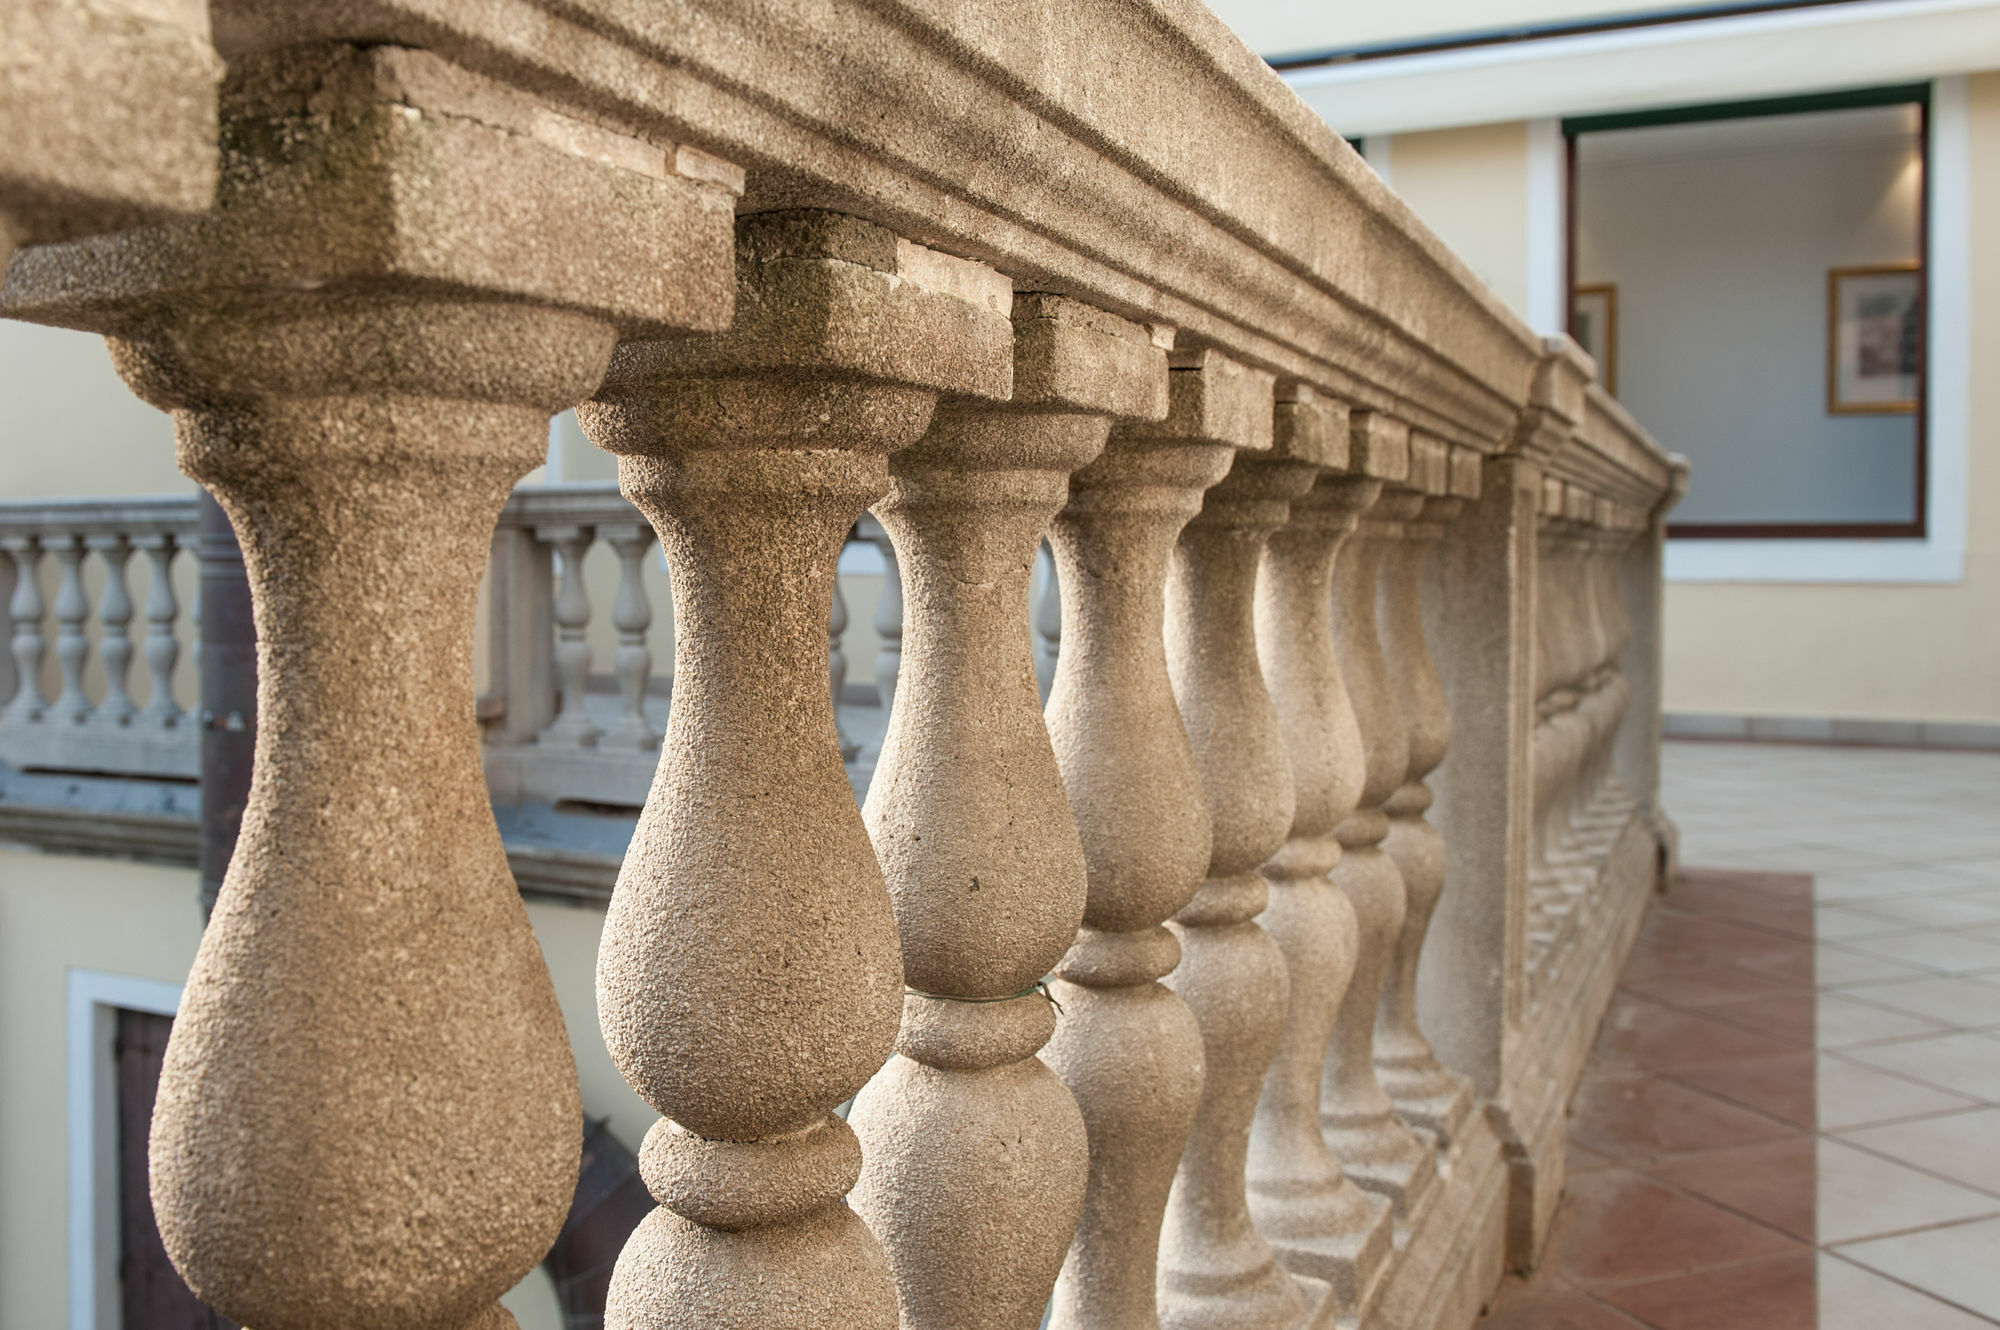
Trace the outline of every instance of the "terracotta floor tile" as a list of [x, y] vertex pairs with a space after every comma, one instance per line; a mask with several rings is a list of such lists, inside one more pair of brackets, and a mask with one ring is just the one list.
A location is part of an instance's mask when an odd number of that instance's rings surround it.
[[1624, 1162], [1635, 1162], [1662, 1156], [1754, 1144], [1792, 1135], [1796, 1129], [1692, 1088], [1649, 1076], [1587, 1077], [1573, 1105], [1569, 1136], [1583, 1146]]
[[1816, 1259], [1809, 1251], [1602, 1291], [1599, 1295], [1659, 1330], [1817, 1330]]
[[[1738, 1026], [1802, 1049], [1815, 1047], [1815, 995], [1810, 991], [1795, 991], [1705, 1005], [1699, 1009], [1702, 1015]], [[2000, 989], [1995, 989], [1996, 997], [2000, 997]]]
[[1803, 1135], [1763, 1144], [1684, 1157], [1648, 1166], [1647, 1173], [1771, 1226], [1806, 1243], [1815, 1240], [1817, 1139]]
[[1592, 1055], [1598, 1061], [1657, 1071], [1701, 1063], [1748, 1058], [1769, 1058], [1795, 1050], [1793, 1045], [1699, 1014], [1662, 1005], [1627, 994], [1618, 996], [1608, 1010]]
[[1572, 1181], [1552, 1231], [1544, 1262], [1551, 1274], [1588, 1289], [1804, 1251], [1803, 1246], [1769, 1228], [1733, 1214], [1713, 1204], [1687, 1196], [1629, 1170], [1611, 1169], [1580, 1175]]
[[1489, 1313], [1479, 1322], [1480, 1330], [1643, 1330], [1641, 1323], [1578, 1291], [1541, 1281], [1529, 1285], [1511, 1276], [1502, 1286]]
[[1796, 1050], [1768, 1057], [1673, 1068], [1666, 1073], [1673, 1079], [1743, 1107], [1747, 1107], [1809, 1131], [1816, 1125], [1816, 1053], [1809, 1050]]
[[1621, 981], [1625, 989], [1675, 1006], [1690, 1007], [1798, 989], [1804, 986], [1783, 976], [1722, 963], [1634, 964], [1628, 967]]

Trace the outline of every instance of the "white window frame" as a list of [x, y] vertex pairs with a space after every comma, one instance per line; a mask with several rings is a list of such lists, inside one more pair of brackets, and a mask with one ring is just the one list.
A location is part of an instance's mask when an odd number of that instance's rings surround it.
[[126, 975], [71, 968], [66, 981], [66, 1137], [68, 1188], [68, 1330], [123, 1330], [117, 1259], [120, 1234], [116, 1067], [113, 1047], [118, 1009], [173, 1015], [178, 1011], [183, 990], [181, 985]]

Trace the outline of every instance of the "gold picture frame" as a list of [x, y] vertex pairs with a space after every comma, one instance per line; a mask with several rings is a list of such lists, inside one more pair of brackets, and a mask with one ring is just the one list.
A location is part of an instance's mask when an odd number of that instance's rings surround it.
[[1612, 282], [1575, 286], [1572, 299], [1571, 326], [1574, 339], [1597, 362], [1600, 381], [1610, 395], [1617, 395], [1618, 347], [1618, 288]]
[[1893, 263], [1830, 268], [1827, 291], [1827, 410], [1830, 415], [1913, 414], [1918, 408], [1924, 353], [1923, 271], [1919, 262]]

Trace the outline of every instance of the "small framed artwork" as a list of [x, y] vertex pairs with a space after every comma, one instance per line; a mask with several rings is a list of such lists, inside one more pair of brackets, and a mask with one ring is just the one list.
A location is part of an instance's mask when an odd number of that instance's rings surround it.
[[1918, 264], [1906, 263], [1836, 268], [1829, 272], [1828, 303], [1828, 410], [1831, 415], [1913, 413], [1917, 408], [1923, 343], [1922, 274]]
[[1571, 319], [1572, 334], [1577, 343], [1597, 362], [1600, 381], [1608, 392], [1615, 396], [1617, 392], [1618, 305], [1616, 284], [1580, 285], [1574, 289]]

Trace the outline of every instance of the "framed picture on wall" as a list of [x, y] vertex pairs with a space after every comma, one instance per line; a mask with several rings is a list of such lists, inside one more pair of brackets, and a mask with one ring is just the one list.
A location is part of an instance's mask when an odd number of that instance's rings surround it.
[[1834, 268], [1828, 275], [1828, 413], [1835, 414], [1913, 413], [1917, 408], [1923, 346], [1921, 268], [1915, 263]]
[[1600, 380], [1608, 392], [1615, 396], [1617, 392], [1618, 303], [1616, 284], [1579, 285], [1574, 291], [1570, 330], [1575, 341], [1597, 362]]

